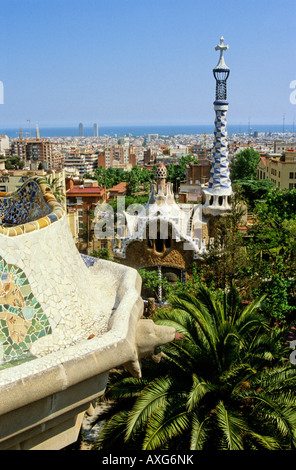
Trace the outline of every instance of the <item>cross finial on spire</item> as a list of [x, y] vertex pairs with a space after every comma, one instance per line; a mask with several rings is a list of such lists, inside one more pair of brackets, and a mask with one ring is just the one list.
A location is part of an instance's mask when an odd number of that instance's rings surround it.
[[215, 50], [219, 50], [220, 52], [220, 56], [219, 61], [217, 67], [217, 68], [226, 67], [226, 65], [224, 59], [223, 53], [224, 51], [229, 49], [229, 45], [225, 45], [224, 42], [224, 38], [222, 35], [220, 39], [220, 44], [215, 47]]

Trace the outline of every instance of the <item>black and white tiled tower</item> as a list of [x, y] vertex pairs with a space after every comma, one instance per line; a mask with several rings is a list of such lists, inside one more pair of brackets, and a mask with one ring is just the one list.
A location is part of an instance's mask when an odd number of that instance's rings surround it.
[[231, 181], [229, 175], [229, 165], [227, 144], [226, 115], [228, 110], [227, 91], [227, 81], [230, 71], [225, 62], [223, 53], [230, 47], [224, 44], [224, 38], [221, 36], [220, 43], [215, 49], [220, 51], [220, 57], [217, 66], [212, 70], [216, 81], [216, 98], [214, 104], [214, 108], [216, 115], [214, 137], [214, 150], [212, 158], [212, 163], [208, 188], [203, 190], [204, 199], [203, 212], [210, 215], [219, 215], [230, 209], [230, 198], [232, 194], [232, 190]]

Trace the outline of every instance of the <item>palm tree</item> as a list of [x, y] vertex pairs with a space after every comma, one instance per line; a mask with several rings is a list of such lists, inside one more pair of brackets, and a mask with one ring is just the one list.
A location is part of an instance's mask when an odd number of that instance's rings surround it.
[[56, 177], [52, 179], [50, 175], [47, 179], [46, 177], [46, 182], [49, 186], [57, 202], [62, 203], [65, 201], [65, 195], [63, 186], [60, 184], [60, 180], [57, 178]]
[[268, 323], [260, 312], [261, 298], [243, 308], [236, 288], [233, 284], [229, 291], [217, 294], [204, 287], [199, 288], [195, 296], [183, 293], [171, 299], [172, 309], [163, 310], [153, 318], [156, 323], [174, 326], [176, 330], [184, 336], [184, 340], [172, 342], [164, 347], [165, 360], [156, 365], [149, 362], [143, 363], [143, 378], [135, 379], [122, 372], [112, 377], [106, 398], [113, 402], [104, 417], [106, 421], [95, 448], [109, 448], [116, 445], [116, 449], [139, 448], [147, 450], [163, 449], [183, 450], [205, 450], [294, 449], [296, 442], [296, 399], [295, 387], [296, 379], [295, 368], [286, 360], [289, 356], [289, 348], [282, 343], [283, 331], [270, 331]]

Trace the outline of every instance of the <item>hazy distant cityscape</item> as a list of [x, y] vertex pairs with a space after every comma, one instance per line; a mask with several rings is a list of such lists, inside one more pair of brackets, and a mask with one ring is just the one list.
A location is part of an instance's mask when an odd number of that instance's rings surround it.
[[[214, 123], [184, 125], [180, 124], [170, 125], [153, 124], [143, 125], [100, 125], [96, 123], [92, 125], [85, 125], [82, 122], [79, 129], [79, 124], [70, 126], [38, 126], [40, 137], [44, 138], [55, 137], [96, 137], [109, 136], [113, 137], [132, 136], [146, 136], [149, 134], [157, 134], [161, 136], [188, 135], [211, 134], [214, 130]], [[253, 124], [250, 122], [246, 124], [235, 124], [229, 123], [228, 128], [228, 136], [237, 135], [255, 135], [259, 134], [279, 136], [290, 134], [295, 134], [295, 121], [291, 123], [285, 122], [281, 124]], [[20, 127], [8, 127], [0, 129], [0, 133], [8, 136], [13, 139], [19, 136]], [[24, 138], [25, 137], [35, 136], [35, 125], [30, 127], [21, 127]]]
[[[96, 124], [90, 127], [81, 123], [75, 127], [45, 128], [34, 127], [3, 130], [0, 139], [0, 153], [6, 156], [11, 155], [19, 155], [25, 162], [25, 169], [36, 169], [36, 161], [45, 170], [69, 169], [78, 170], [82, 177], [84, 173], [93, 174], [98, 165], [107, 168], [120, 165], [122, 169], [130, 169], [135, 165], [143, 165], [161, 160], [177, 163], [182, 156], [189, 154], [211, 158], [214, 141], [214, 125], [166, 126], [151, 126], [101, 127]], [[246, 126], [229, 126], [228, 132], [229, 154], [229, 159], [243, 147], [250, 146], [259, 152], [275, 152], [274, 142], [280, 141], [284, 143], [282, 150], [295, 142], [295, 126], [267, 125], [254, 126], [254, 130], [250, 125]], [[117, 154], [109, 157], [110, 149], [117, 149]], [[149, 159], [144, 160], [144, 153], [149, 149]]]

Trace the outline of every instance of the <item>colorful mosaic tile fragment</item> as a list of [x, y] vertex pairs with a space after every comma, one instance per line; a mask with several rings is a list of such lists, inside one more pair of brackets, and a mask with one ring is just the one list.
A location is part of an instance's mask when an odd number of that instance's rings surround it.
[[57, 202], [47, 182], [41, 177], [34, 177], [29, 179], [23, 184], [19, 190], [13, 193], [9, 193], [4, 196], [0, 196], [0, 234], [11, 236], [15, 236], [19, 235], [43, 228], [60, 219], [64, 213], [62, 205]]
[[40, 304], [33, 294], [28, 280], [24, 272], [16, 266], [11, 264], [7, 264], [5, 260], [0, 257], [0, 370], [4, 368], [10, 367], [34, 358], [30, 352], [30, 348], [33, 342], [44, 336], [52, 333], [51, 327], [47, 317], [44, 313]]

